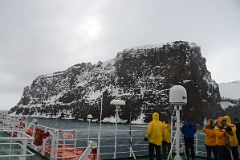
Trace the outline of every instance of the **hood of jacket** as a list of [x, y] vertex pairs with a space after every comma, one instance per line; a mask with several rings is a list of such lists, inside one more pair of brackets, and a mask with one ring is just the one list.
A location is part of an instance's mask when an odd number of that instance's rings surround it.
[[152, 120], [155, 121], [159, 121], [159, 114], [156, 112], [154, 112], [152, 116]]
[[233, 126], [232, 121], [231, 123], [231, 118], [228, 116], [223, 117], [227, 120], [226, 121], [227, 126]]
[[221, 127], [223, 126], [222, 121], [223, 121], [223, 117], [218, 117], [218, 121], [217, 125]]
[[213, 129], [214, 127], [214, 121], [211, 119], [210, 118], [207, 122], [207, 124], [206, 128], [208, 128]]
[[211, 119], [210, 118], [207, 122], [207, 123], [209, 126], [213, 126], [214, 124], [213, 120]]

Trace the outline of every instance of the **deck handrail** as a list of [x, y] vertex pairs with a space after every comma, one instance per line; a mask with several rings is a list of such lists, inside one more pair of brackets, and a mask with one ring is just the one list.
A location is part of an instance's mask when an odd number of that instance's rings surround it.
[[[89, 139], [97, 141], [98, 139], [97, 135], [91, 135], [91, 133], [97, 133], [100, 129], [90, 129], [90, 133], [88, 129], [84, 130], [76, 129], [58, 129], [45, 126], [39, 124], [29, 123], [26, 122], [26, 126], [25, 131], [27, 128], [40, 128], [46, 131], [50, 131], [50, 137], [46, 140], [44, 140], [43, 148], [41, 154], [45, 156], [46, 148], [50, 146], [52, 149], [50, 155], [50, 159], [58, 159], [56, 155], [58, 151], [62, 150], [64, 154], [66, 149], [70, 149], [65, 147], [66, 148], [59, 149], [59, 146], [72, 145], [74, 150], [86, 148], [87, 143]], [[112, 137], [107, 137], [101, 134], [101, 148], [111, 148], [117, 151], [116, 158], [121, 158], [118, 154], [127, 154], [131, 157], [133, 156], [132, 152], [137, 154], [140, 150], [142, 151], [141, 155], [145, 153], [147, 156], [148, 147], [148, 143], [143, 141], [143, 137], [145, 136], [146, 129], [146, 125], [143, 126], [145, 127], [141, 126], [141, 129], [119, 129], [116, 131], [113, 129], [106, 129], [102, 128], [101, 131], [105, 133], [111, 133], [110, 136]], [[195, 147], [196, 155], [200, 155], [203, 151], [205, 154], [205, 150], [199, 150], [203, 145], [204, 142], [202, 138], [205, 134], [197, 131], [195, 138]], [[63, 138], [63, 133], [68, 133], [71, 132], [75, 132], [75, 138]], [[9, 123], [5, 120], [1, 120], [0, 116], [0, 121], [7, 123], [5, 126], [13, 126], [16, 124], [10, 124], [16, 122], [13, 117]], [[112, 151], [101, 150], [101, 154], [102, 156], [106, 155], [110, 155], [114, 156]], [[114, 144], [115, 139], [113, 134], [117, 131], [118, 135], [115, 140], [118, 142], [124, 141], [124, 144], [118, 143], [117, 147]], [[181, 151], [185, 150], [184, 149], [183, 141], [181, 144]], [[125, 151], [117, 149], [116, 148], [122, 147], [126, 149]], [[87, 137], [83, 137], [82, 134], [87, 135]], [[172, 131], [172, 135], [174, 135], [174, 131]], [[50, 139], [51, 143], [47, 142]], [[59, 144], [60, 141], [63, 144]], [[31, 147], [34, 149], [34, 145]], [[34, 135], [31, 136], [34, 138]], [[64, 157], [67, 158], [69, 157]]]

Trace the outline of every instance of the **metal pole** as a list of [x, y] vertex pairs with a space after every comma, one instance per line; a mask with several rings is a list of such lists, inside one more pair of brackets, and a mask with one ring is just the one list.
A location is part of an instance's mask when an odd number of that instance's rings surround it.
[[54, 159], [57, 160], [58, 158], [59, 144], [60, 140], [59, 142], [59, 130], [57, 130], [56, 133], [55, 146], [57, 148], [51, 148], [54, 149]]
[[178, 109], [176, 110], [177, 120], [177, 128], [176, 135], [177, 133], [176, 142], [176, 154], [179, 155], [180, 153], [180, 149], [179, 151], [180, 147], [180, 137], [179, 133], [180, 129], [180, 110]]
[[26, 160], [26, 156], [27, 146], [27, 140], [24, 140], [22, 141], [23, 145], [23, 151], [22, 149], [23, 156], [23, 160]]
[[[9, 151], [9, 155], [13, 154], [11, 153], [12, 149], [12, 144], [13, 142], [14, 141], [10, 140], [10, 146]], [[10, 156], [8, 159], [10, 160]]]
[[174, 158], [174, 160], [182, 160], [181, 156], [180, 155], [180, 112], [181, 106], [173, 106], [176, 108], [174, 108], [176, 111], [177, 124], [176, 137], [176, 154]]
[[198, 154], [198, 136], [196, 132], [195, 137], [196, 149], [196, 157]]
[[88, 132], [87, 145], [89, 140], [90, 135], [89, 137], [90, 131], [90, 120], [88, 120], [89, 124], [88, 125]]
[[103, 100], [103, 96], [104, 92], [103, 90], [101, 101], [100, 111], [100, 115], [99, 119], [100, 119], [99, 125], [98, 136], [98, 140], [97, 155], [97, 159], [100, 159], [100, 147], [101, 139], [101, 135], [102, 121], [101, 123], [102, 119], [102, 114]]
[[[44, 139], [43, 140], [43, 145], [42, 143], [43, 148], [42, 146], [42, 152], [41, 152], [43, 156], [45, 156], [46, 142], [48, 140]], [[47, 128], [45, 128], [44, 130], [45, 134], [47, 132]]]
[[[74, 140], [74, 155], [76, 155], [76, 151], [78, 150], [76, 148], [77, 147], [77, 134], [78, 134], [78, 131], [75, 131], [75, 136], [74, 137], [75, 137], [75, 140]], [[76, 157], [78, 157], [76, 156]], [[76, 159], [77, 159], [77, 158]]]
[[133, 153], [132, 146], [132, 134], [131, 121], [131, 112], [130, 115], [130, 132], [129, 130], [130, 138], [130, 155], [128, 156], [132, 157], [132, 151]]
[[[171, 115], [171, 145], [175, 144], [174, 143], [173, 138], [172, 140], [173, 134], [173, 125], [174, 121], [173, 123], [174, 119], [173, 115]], [[172, 156], [173, 156], [171, 151], [171, 156], [170, 156], [172, 160]]]
[[56, 131], [53, 131], [52, 135], [51, 144], [51, 150], [50, 159], [54, 159], [55, 155], [55, 149], [56, 141], [55, 143], [56, 139], [55, 141]]
[[33, 139], [32, 144], [34, 147], [34, 143], [36, 131], [36, 125], [37, 124], [33, 123], [33, 129], [32, 137]]
[[132, 147], [133, 138], [132, 135], [132, 123], [131, 125], [132, 117], [132, 104], [130, 101], [130, 131], [129, 132], [130, 136], [129, 134], [130, 138], [130, 142], [129, 140], [130, 146], [129, 145], [130, 149], [130, 155], [128, 156], [132, 157], [133, 156], [135, 160], [136, 158], [136, 157]]
[[[61, 143], [62, 147], [62, 156], [67, 158], [69, 157], [65, 155], [65, 152], [66, 148], [65, 150], [66, 146], [65, 144], [67, 143], [65, 143], [66, 139], [67, 138], [63, 136], [63, 143]], [[66, 131], [67, 132], [63, 133], [65, 132], [61, 133], [66, 135], [70, 133]], [[59, 134], [58, 137], [59, 139]], [[59, 147], [58, 146], [58, 148], [59, 148]], [[57, 153], [58, 153], [58, 152], [57, 151]]]
[[129, 124], [130, 129], [129, 127], [130, 131], [129, 130], [130, 137], [130, 155], [128, 156], [132, 157], [132, 128], [131, 124], [132, 118], [131, 120], [132, 109], [131, 100], [130, 103], [130, 121], [129, 119], [130, 123], [129, 122], [130, 126]]
[[117, 122], [118, 114], [118, 113], [120, 106], [116, 106], [116, 108], [115, 113], [116, 111], [115, 118], [115, 142], [114, 155], [114, 159], [116, 159], [117, 147], [117, 126], [118, 120]]

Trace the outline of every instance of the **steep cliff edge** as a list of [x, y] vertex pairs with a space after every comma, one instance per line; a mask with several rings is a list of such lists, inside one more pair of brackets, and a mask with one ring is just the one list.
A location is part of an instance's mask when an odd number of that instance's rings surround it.
[[113, 116], [115, 113], [114, 108], [109, 105], [112, 98], [121, 96], [126, 102], [126, 106], [121, 108], [120, 115], [121, 119], [129, 120], [130, 112], [132, 119], [137, 119], [141, 113], [146, 114], [146, 121], [148, 121], [152, 112], [157, 111], [160, 113], [161, 119], [169, 119], [172, 112], [172, 107], [168, 102], [168, 94], [169, 88], [176, 84], [182, 85], [186, 88], [188, 96], [188, 103], [183, 109], [183, 116], [191, 118], [200, 124], [205, 116], [213, 118], [223, 113], [219, 104], [220, 98], [218, 85], [211, 79], [211, 75], [206, 66], [206, 59], [202, 57], [200, 47], [195, 44], [181, 41], [152, 46], [144, 46], [124, 50], [118, 53], [115, 59], [104, 62], [98, 62], [97, 64], [85, 63], [77, 64], [69, 68], [65, 71], [58, 72], [48, 75], [43, 75], [36, 78], [31, 85], [25, 88], [22, 96], [18, 104], [9, 111], [10, 113], [51, 117], [82, 119], [86, 119], [88, 114], [92, 114], [95, 119], [99, 119], [101, 100], [103, 94], [103, 118]]

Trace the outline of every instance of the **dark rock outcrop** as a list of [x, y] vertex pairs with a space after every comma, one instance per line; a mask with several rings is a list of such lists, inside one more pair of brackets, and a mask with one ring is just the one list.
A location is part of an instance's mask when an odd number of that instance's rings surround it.
[[111, 99], [120, 96], [126, 101], [126, 106], [121, 108], [120, 113], [120, 118], [128, 120], [132, 112], [132, 119], [135, 119], [142, 113], [146, 114], [146, 121], [148, 121], [152, 112], [156, 111], [160, 113], [161, 119], [169, 119], [173, 111], [173, 107], [169, 105], [168, 98], [169, 88], [176, 84], [182, 85], [186, 88], [188, 96], [188, 102], [183, 109], [183, 116], [190, 118], [199, 123], [202, 123], [204, 117], [216, 118], [217, 115], [224, 114], [219, 104], [220, 98], [218, 85], [211, 79], [211, 75], [206, 66], [206, 59], [202, 57], [200, 48], [194, 44], [181, 41], [174, 42], [156, 46], [148, 46], [126, 49], [118, 53], [115, 59], [107, 62], [99, 62], [94, 65], [90, 63], [85, 63], [77, 64], [67, 69], [66, 71], [58, 72], [48, 75], [43, 75], [36, 78], [30, 86], [25, 88], [21, 99], [17, 105], [9, 111], [12, 112], [27, 114], [47, 115], [49, 117], [57, 116], [62, 118], [71, 117], [78, 119], [85, 119], [88, 114], [92, 114], [95, 119], [98, 119], [100, 110], [101, 100], [103, 94], [103, 118], [111, 116], [115, 113], [114, 108], [109, 106]]

